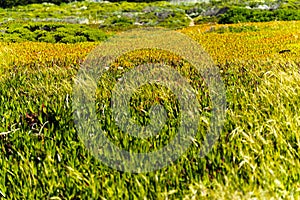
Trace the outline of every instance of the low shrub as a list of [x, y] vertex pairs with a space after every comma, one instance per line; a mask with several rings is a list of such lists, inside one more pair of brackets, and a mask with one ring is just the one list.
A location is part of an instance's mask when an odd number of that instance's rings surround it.
[[105, 32], [102, 31], [97, 28], [93, 28], [86, 25], [71, 24], [55, 23], [35, 23], [9, 23], [4, 25], [1, 31], [0, 41], [12, 42], [25, 41], [36, 41], [52, 43], [60, 42], [63, 43], [72, 43], [89, 41], [92, 42], [101, 41], [105, 40], [108, 36]]
[[300, 10], [288, 9], [280, 9], [272, 11], [273, 10], [261, 10], [255, 9], [237, 8], [233, 8], [229, 10], [225, 13], [226, 14], [221, 15], [218, 22], [222, 24], [228, 24], [246, 22], [260, 22], [275, 21], [275, 20], [279, 21], [283, 21], [300, 20]]
[[39, 37], [38, 40], [40, 42], [55, 43], [56, 41], [55, 37], [53, 35], [47, 34], [47, 35]]
[[82, 42], [86, 42], [87, 40], [87, 38], [83, 36], [68, 36], [63, 38], [59, 41], [63, 43], [73, 43]]

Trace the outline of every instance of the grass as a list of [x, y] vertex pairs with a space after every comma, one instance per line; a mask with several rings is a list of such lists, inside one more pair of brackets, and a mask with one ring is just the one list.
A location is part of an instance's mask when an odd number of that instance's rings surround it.
[[[299, 82], [300, 78], [299, 71], [300, 40], [295, 36], [299, 35], [300, 22], [273, 22], [271, 23], [256, 23], [237, 25], [230, 25], [235, 27], [244, 26], [257, 27], [255, 31], [235, 29], [224, 33], [210, 31], [211, 25], [196, 26], [181, 31], [200, 43], [212, 57], [219, 68], [226, 88], [227, 107], [225, 125], [218, 141], [209, 154], [202, 158], [198, 156], [201, 137], [209, 123], [204, 120], [198, 120], [202, 127], [193, 140], [193, 144], [183, 156], [171, 165], [154, 172], [135, 174], [117, 171], [106, 166], [92, 156], [86, 149], [77, 134], [72, 113], [72, 84], [80, 65], [91, 50], [96, 47], [97, 43], [53, 44], [31, 42], [19, 43], [1, 43], [0, 92], [0, 120], [0, 146], [2, 150], [0, 157], [0, 194], [8, 199], [115, 199], [119, 198], [132, 199], [243, 199], [300, 199], [300, 163], [299, 159], [300, 145], [299, 127], [300, 123], [299, 103], [300, 89]], [[179, 57], [162, 51], [143, 51], [129, 53], [119, 58], [111, 68], [122, 66], [126, 69], [146, 60], [163, 60], [175, 67], [189, 66], [186, 62]], [[141, 102], [146, 99], [151, 104], [151, 87], [147, 86], [134, 96], [131, 109], [139, 121], [146, 120], [138, 109]], [[105, 128], [110, 131], [111, 139], [123, 148], [130, 148], [130, 139], [119, 133], [115, 124], [104, 122]], [[151, 145], [150, 141], [135, 141], [134, 151], [150, 150], [141, 146]], [[166, 90], [160, 88], [158, 95], [164, 94], [167, 104], [175, 107], [175, 103], [167, 101], [171, 94]], [[207, 94], [205, 89], [200, 95], [202, 107], [210, 107], [210, 102], [205, 100]], [[167, 132], [163, 132], [154, 142], [161, 145], [166, 142]], [[191, 72], [188, 67], [182, 69], [192, 83], [198, 83], [189, 76]], [[290, 52], [278, 53], [284, 49], [290, 49]], [[168, 113], [177, 114], [173, 107]]]

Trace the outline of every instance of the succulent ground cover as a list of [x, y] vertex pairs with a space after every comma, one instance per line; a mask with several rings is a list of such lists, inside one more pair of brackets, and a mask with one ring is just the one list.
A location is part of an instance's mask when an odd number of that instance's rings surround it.
[[[146, 198], [171, 199], [198, 199], [202, 198], [217, 199], [281, 199], [298, 199], [300, 194], [300, 170], [299, 166], [300, 138], [299, 132], [300, 122], [299, 102], [300, 90], [299, 82], [300, 52], [300, 24], [297, 20], [290, 22], [249, 23], [233, 25], [202, 25], [179, 30], [201, 44], [214, 60], [219, 69], [226, 88], [227, 107], [224, 128], [212, 151], [203, 158], [199, 157], [198, 147], [201, 143], [201, 135], [210, 122], [205, 117], [198, 120], [203, 127], [193, 140], [193, 144], [183, 156], [171, 165], [155, 172], [133, 174], [117, 171], [106, 166], [90, 154], [76, 134], [72, 106], [72, 85], [77, 72], [89, 52], [97, 46], [98, 42], [84, 42], [72, 44], [33, 42], [0, 43], [0, 117], [0, 146], [2, 152], [0, 156], [0, 194], [9, 199], [111, 199], [115, 198], [136, 199]], [[176, 55], [157, 50], [140, 50], [124, 55], [111, 65], [111, 75], [115, 74], [114, 70], [121, 66], [125, 70], [145, 61], [163, 60], [183, 73], [193, 84], [199, 84], [191, 72], [188, 63]], [[147, 86], [134, 96], [131, 108], [137, 120], [142, 122], [147, 120], [147, 116], [141, 114], [141, 99], [153, 104], [153, 94], [164, 96], [162, 100], [167, 101], [170, 94], [165, 89]], [[130, 146], [130, 137], [117, 133], [109, 136], [118, 145], [125, 148], [131, 148], [135, 151], [146, 151], [153, 150], [149, 140], [135, 141], [134, 146]], [[200, 102], [208, 116], [210, 103], [207, 98], [205, 87], [199, 95]], [[163, 131], [162, 135], [155, 140], [158, 149], [170, 137]], [[116, 130], [115, 124], [104, 120], [103, 124], [107, 130]], [[98, 100], [105, 100], [105, 90], [100, 91], [102, 95]], [[175, 107], [175, 102], [169, 102], [168, 106]], [[173, 109], [169, 109], [170, 114], [177, 114]]]

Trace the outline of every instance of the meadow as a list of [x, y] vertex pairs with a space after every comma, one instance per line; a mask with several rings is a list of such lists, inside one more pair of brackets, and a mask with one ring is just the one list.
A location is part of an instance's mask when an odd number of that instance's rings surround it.
[[[170, 165], [159, 170], [147, 173], [134, 174], [115, 170], [105, 165], [90, 154], [76, 133], [72, 107], [73, 82], [78, 70], [88, 54], [96, 47], [99, 42], [77, 42], [73, 44], [20, 41], [16, 43], [0, 42], [0, 50], [0, 117], [0, 146], [2, 151], [0, 159], [0, 195], [8, 199], [188, 199], [300, 199], [300, 137], [299, 133], [300, 121], [299, 101], [300, 93], [300, 21], [283, 22], [278, 21], [261, 23], [244, 23], [229, 25], [206, 24], [177, 30], [198, 42], [210, 55], [220, 70], [221, 76], [226, 87], [226, 119], [221, 135], [211, 151], [203, 158], [199, 157], [199, 146], [210, 121], [204, 117], [198, 120], [202, 127], [193, 140], [193, 144], [184, 155]], [[110, 66], [112, 81], [120, 75], [113, 70], [121, 66], [125, 70], [147, 61], [163, 61], [177, 69], [188, 78], [193, 86], [201, 84], [185, 60], [171, 53], [158, 50], [142, 50], [132, 52], [119, 58]], [[155, 140], [134, 140], [117, 132], [116, 125], [99, 116], [112, 141], [119, 146], [136, 151], [152, 151], [159, 148], [169, 140], [168, 130], [163, 131]], [[147, 116], [141, 115], [140, 106], [142, 100], [148, 100], [145, 108], [155, 101], [149, 97], [165, 95], [162, 99], [166, 106], [175, 106], [176, 102], [170, 102], [170, 95], [166, 89], [149, 87], [136, 94], [131, 106], [134, 116], [142, 123], [147, 120]], [[198, 96], [205, 117], [210, 115], [210, 103], [205, 86]], [[98, 100], [107, 104], [110, 93], [103, 89], [99, 94]], [[172, 108], [168, 110], [171, 116], [176, 116], [176, 109]], [[172, 117], [170, 127], [175, 122]]]

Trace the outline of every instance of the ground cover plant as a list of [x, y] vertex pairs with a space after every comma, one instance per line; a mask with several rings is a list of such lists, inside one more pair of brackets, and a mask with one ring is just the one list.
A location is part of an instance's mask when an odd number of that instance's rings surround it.
[[[300, 170], [299, 166], [300, 138], [299, 132], [300, 122], [299, 104], [300, 88], [299, 84], [300, 50], [300, 21], [288, 22], [251, 23], [231, 25], [204, 25], [187, 28], [180, 31], [200, 43], [211, 56], [219, 68], [226, 87], [227, 108], [225, 125], [218, 141], [209, 154], [200, 159], [198, 148], [201, 143], [201, 137], [209, 123], [208, 119], [204, 117], [198, 120], [202, 128], [193, 140], [193, 144], [183, 156], [171, 165], [155, 172], [139, 174], [124, 173], [107, 167], [91, 155], [77, 136], [72, 113], [72, 85], [77, 72], [88, 54], [98, 43], [84, 42], [73, 44], [53, 44], [41, 42], [0, 43], [0, 106], [0, 146], [2, 152], [0, 156], [0, 195], [8, 199], [114, 199], [118, 198], [133, 199], [153, 198], [160, 199], [249, 199], [253, 198], [262, 199], [300, 199]], [[121, 66], [126, 70], [146, 61], [165, 61], [183, 73], [192, 84], [202, 84], [192, 72], [188, 63], [172, 53], [155, 50], [143, 50], [132, 52], [116, 60], [111, 66], [112, 79], [118, 77], [120, 72], [115, 70]], [[176, 102], [169, 101], [171, 95], [167, 89], [144, 86], [132, 99], [131, 109], [139, 123], [145, 123], [148, 117], [141, 112], [141, 100], [146, 100], [146, 108], [160, 97], [165, 106], [171, 106], [168, 116], [176, 116]], [[117, 132], [116, 126], [105, 118], [100, 118], [107, 130], [111, 130], [109, 137], [119, 146], [137, 151], [148, 151], [158, 148], [171, 138], [164, 132], [154, 140], [137, 140], [130, 146], [132, 139]], [[205, 113], [209, 116], [210, 103], [204, 86], [198, 97]], [[110, 94], [100, 88], [98, 101], [106, 101]], [[170, 120], [170, 124], [177, 122]], [[150, 146], [155, 142], [157, 146]]]
[[42, 22], [35, 23], [31, 22], [27, 23], [8, 23], [1, 26], [0, 35], [0, 41], [7, 42], [35, 41], [39, 42], [58, 43], [70, 43], [87, 42], [85, 41], [92, 42], [96, 42], [103, 41], [109, 37], [110, 33], [107, 33], [96, 28], [91, 27], [86, 25], [70, 24], [62, 23], [40, 23]]

